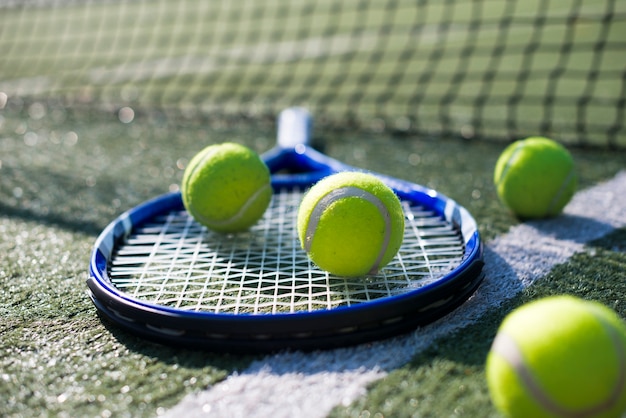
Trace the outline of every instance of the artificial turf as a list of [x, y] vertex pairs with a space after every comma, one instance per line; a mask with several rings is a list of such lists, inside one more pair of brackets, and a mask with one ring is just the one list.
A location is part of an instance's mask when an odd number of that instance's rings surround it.
[[[186, 120], [139, 114], [132, 123], [122, 123], [114, 112], [84, 111], [66, 113], [49, 106], [43, 117], [32, 118], [27, 105], [3, 110], [0, 120], [0, 308], [0, 416], [154, 416], [177, 404], [186, 394], [198, 391], [249, 365], [255, 357], [175, 349], [148, 343], [101, 320], [86, 294], [85, 282], [91, 249], [96, 236], [117, 214], [155, 195], [177, 189], [186, 161], [205, 145], [229, 140], [244, 143], [261, 152], [274, 146], [275, 129], [272, 122]], [[547, 294], [567, 292], [603, 301], [625, 316], [625, 231], [619, 231], [588, 246], [586, 251], [550, 273], [547, 277], [477, 323], [444, 338], [370, 388], [367, 395], [348, 406], [336, 407], [332, 416], [454, 416], [487, 416], [493, 413], [485, 388], [483, 362], [498, 323], [510, 308]], [[445, 140], [368, 132], [324, 131], [316, 131], [319, 146], [330, 155], [348, 163], [434, 187], [471, 209], [487, 242], [519, 222], [497, 200], [492, 184], [492, 167], [504, 144], [485, 141]], [[612, 176], [626, 165], [623, 154], [598, 149], [572, 149], [579, 171], [581, 187], [587, 187]]]

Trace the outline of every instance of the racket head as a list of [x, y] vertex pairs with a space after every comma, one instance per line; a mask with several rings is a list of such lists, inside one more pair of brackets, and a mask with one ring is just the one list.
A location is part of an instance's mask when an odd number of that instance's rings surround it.
[[[270, 268], [258, 274], [259, 288], [267, 282], [266, 277], [278, 272], [284, 281], [298, 283], [293, 289], [281, 289], [287, 293], [308, 285], [303, 277], [316, 277], [310, 281], [317, 286], [324, 280], [330, 290], [320, 291], [335, 295], [340, 286], [362, 286], [356, 281], [333, 277], [311, 265], [303, 266], [307, 256], [295, 241], [295, 214], [299, 200], [305, 191], [322, 178], [339, 171], [364, 171], [344, 164], [317, 151], [308, 145], [310, 125], [307, 113], [297, 113], [290, 128], [281, 130], [287, 123], [282, 119], [279, 123], [278, 145], [262, 156], [272, 173], [272, 184], [275, 194], [269, 211], [252, 232], [231, 236], [217, 235], [197, 225], [184, 210], [180, 193], [175, 192], [156, 197], [122, 214], [105, 228], [97, 239], [91, 256], [89, 277], [87, 281], [89, 295], [101, 315], [134, 334], [156, 341], [185, 347], [234, 352], [260, 352], [284, 349], [322, 349], [366, 342], [399, 334], [436, 320], [460, 306], [475, 292], [483, 277], [482, 245], [475, 220], [466, 209], [447, 197], [420, 185], [376, 174], [396, 192], [405, 207], [407, 229], [404, 235], [419, 234], [421, 230], [414, 221], [422, 222], [422, 214], [427, 212], [429, 221], [439, 220], [459, 242], [453, 266], [446, 267], [446, 272], [431, 278], [403, 281], [376, 297], [351, 303], [321, 304], [306, 308], [290, 306], [284, 311], [275, 308], [246, 312], [200, 307], [179, 306], [138, 297], [120, 285], [112, 274], [112, 268], [121, 248], [145, 229], [149, 230], [162, 223], [164, 218], [195, 228], [193, 236], [178, 238], [184, 240], [194, 239], [211, 247], [222, 239], [237, 247], [251, 247], [264, 240], [285, 236], [290, 242], [290, 251], [301, 261], [295, 262], [291, 273], [282, 271], [289, 268], [289, 262], [274, 271]], [[387, 276], [394, 276], [393, 266], [376, 276], [361, 279], [366, 292], [377, 292], [378, 286], [390, 286]], [[246, 251], [253, 253], [271, 251], [280, 244], [272, 242], [266, 247]], [[412, 257], [412, 249], [401, 248], [407, 260]], [[285, 213], [285, 225], [275, 220], [283, 216], [277, 213]], [[291, 228], [286, 234], [272, 228]], [[399, 275], [410, 276], [411, 271], [404, 271]]]

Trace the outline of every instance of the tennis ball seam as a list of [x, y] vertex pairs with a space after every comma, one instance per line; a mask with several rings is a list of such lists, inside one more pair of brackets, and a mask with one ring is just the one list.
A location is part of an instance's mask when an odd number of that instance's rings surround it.
[[230, 142], [207, 146], [192, 158], [185, 170], [181, 186], [181, 193], [184, 207], [196, 221], [217, 232], [241, 232], [253, 225], [262, 218], [271, 200], [272, 194], [271, 174], [268, 168], [255, 152], [246, 146]]
[[547, 214], [552, 212], [559, 201], [561, 200], [562, 196], [570, 182], [574, 179], [575, 173], [574, 167], [572, 168], [553, 197], [548, 206], [545, 213]]
[[213, 147], [205, 152], [199, 160], [195, 164], [191, 169], [191, 172], [185, 176], [185, 182], [183, 190], [188, 190], [189, 183], [199, 169], [204, 166], [205, 162], [214, 156], [219, 151], [217, 147]]
[[509, 170], [518, 153], [524, 148], [524, 144], [519, 140], [514, 149], [505, 164], [503, 169], [500, 174], [499, 178], [498, 178], [496, 186], [499, 187], [504, 180], [505, 180]]
[[351, 197], [357, 197], [365, 200], [373, 204], [378, 210], [385, 223], [384, 236], [377, 257], [369, 270], [368, 274], [376, 274], [389, 245], [391, 237], [391, 216], [387, 208], [379, 198], [372, 194], [362, 189], [352, 186], [345, 186], [333, 190], [328, 193], [318, 200], [310, 214], [305, 235], [305, 249], [308, 253], [311, 249], [316, 230], [321, 216], [328, 206], [334, 202], [341, 199]]
[[248, 209], [256, 202], [258, 198], [262, 196], [271, 185], [267, 184], [262, 187], [258, 189], [252, 194], [235, 214], [229, 218], [220, 221], [210, 220], [198, 213], [194, 209], [194, 217], [196, 217], [204, 223], [211, 228], [223, 228], [235, 223], [241, 219], [245, 214]]
[[612, 391], [606, 399], [583, 410], [577, 411], [570, 410], [558, 404], [552, 399], [544, 391], [524, 362], [524, 357], [515, 340], [504, 332], [499, 332], [493, 342], [491, 351], [499, 355], [511, 366], [533, 398], [546, 410], [555, 415], [567, 418], [590, 418], [607, 411], [616, 405], [626, 384], [626, 348], [623, 344], [618, 332], [600, 316], [593, 315], [604, 328], [612, 341], [617, 354], [619, 365], [619, 375]]

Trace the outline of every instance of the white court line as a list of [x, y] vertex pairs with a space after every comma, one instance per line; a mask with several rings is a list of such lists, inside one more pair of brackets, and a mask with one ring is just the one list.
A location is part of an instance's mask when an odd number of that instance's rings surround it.
[[334, 350], [309, 353], [295, 352], [272, 355], [255, 362], [239, 374], [235, 374], [202, 392], [185, 397], [178, 405], [166, 412], [165, 416], [190, 418], [203, 416], [230, 417], [270, 416], [274, 418], [288, 417], [323, 418], [337, 405], [346, 405], [366, 393], [366, 386], [409, 361], [412, 357], [439, 338], [479, 320], [488, 310], [496, 307], [548, 273], [555, 266], [565, 262], [574, 254], [583, 251], [585, 243], [603, 236], [617, 228], [626, 227], [626, 170], [612, 179], [576, 194], [561, 216], [551, 220], [529, 222], [515, 226], [507, 233], [490, 242], [485, 249], [485, 279], [475, 295], [456, 311], [432, 324], [405, 335], [385, 341]]

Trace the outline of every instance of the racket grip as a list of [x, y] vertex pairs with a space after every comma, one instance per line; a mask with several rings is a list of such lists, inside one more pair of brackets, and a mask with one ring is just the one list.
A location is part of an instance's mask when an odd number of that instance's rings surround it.
[[283, 110], [280, 114], [278, 119], [277, 142], [280, 147], [286, 149], [294, 149], [299, 145], [311, 145], [312, 117], [309, 111], [301, 107], [291, 107]]

